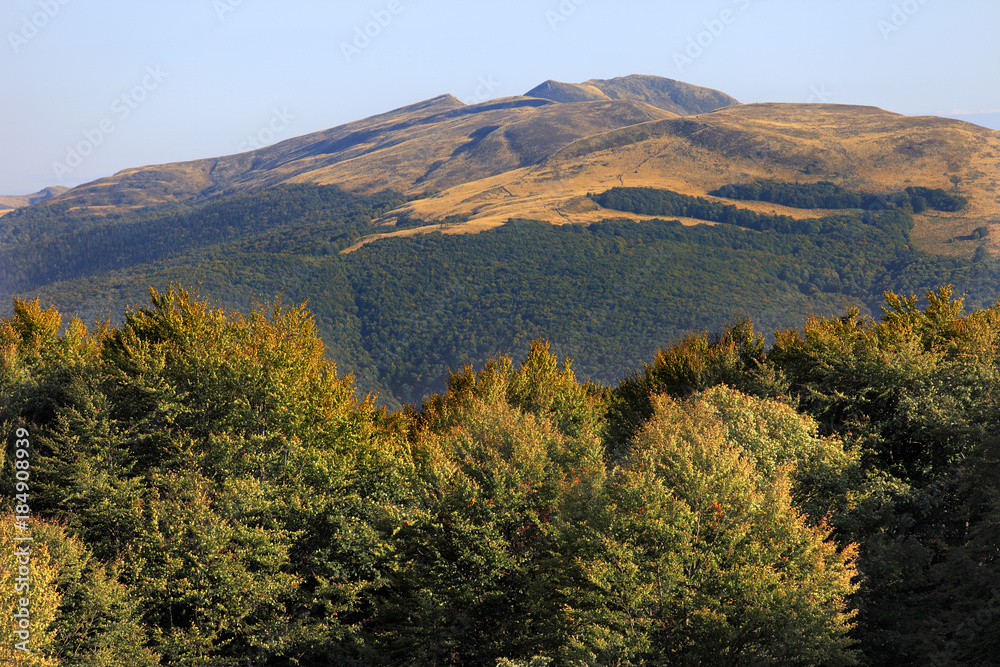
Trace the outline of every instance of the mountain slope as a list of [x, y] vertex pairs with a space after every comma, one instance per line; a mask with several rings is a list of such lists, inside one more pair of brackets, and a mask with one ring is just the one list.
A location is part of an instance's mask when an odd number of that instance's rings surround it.
[[0, 210], [18, 208], [18, 207], [27, 206], [56, 197], [70, 189], [64, 186], [50, 186], [43, 189], [36, 193], [25, 195], [0, 195]]
[[371, 117], [239, 155], [136, 168], [80, 186], [62, 198], [73, 206], [134, 207], [166, 202], [210, 198], [288, 182], [339, 183], [360, 192], [391, 188], [412, 194], [430, 190], [437, 191], [472, 180], [482, 179], [535, 163], [580, 138], [681, 113], [736, 103], [720, 93], [657, 77], [624, 77], [607, 81], [595, 80], [579, 86], [557, 84], [566, 88], [589, 89], [588, 95], [563, 96], [566, 106], [533, 93], [467, 106], [449, 94]]
[[[958, 213], [930, 213], [917, 217], [913, 240], [923, 248], [937, 253], [971, 255], [974, 249], [967, 237], [974, 228], [1000, 223], [1000, 133], [956, 120], [932, 117], [908, 117], [869, 107], [809, 104], [756, 104], [731, 107], [696, 116], [650, 121], [585, 137], [563, 148], [540, 163], [495, 177], [459, 185], [434, 197], [411, 202], [404, 212], [412, 216], [434, 219], [467, 214], [476, 230], [501, 224], [511, 217], [525, 217], [553, 222], [589, 223], [609, 215], [587, 199], [586, 194], [621, 185], [660, 187], [692, 195], [703, 195], [725, 184], [767, 179], [791, 182], [831, 181], [855, 191], [888, 192], [914, 185], [957, 190], [971, 202], [967, 209]], [[823, 213], [791, 210], [769, 204], [747, 204], [756, 210], [808, 217]]]
[[[971, 202], [967, 210], [953, 214], [935, 213], [917, 216], [913, 239], [920, 247], [933, 252], [970, 257], [979, 243], [970, 243], [972, 230], [1000, 221], [1000, 133], [960, 121], [931, 117], [908, 117], [870, 107], [820, 104], [742, 104], [722, 93], [663, 78], [638, 75], [573, 84], [548, 81], [523, 95], [467, 106], [449, 94], [244, 154], [133, 169], [75, 188], [58, 198], [74, 209], [111, 212], [166, 202], [193, 203], [287, 183], [337, 184], [359, 194], [394, 189], [413, 201], [383, 218], [388, 233], [396, 220], [466, 218], [466, 226], [449, 228], [451, 232], [475, 232], [502, 224], [511, 218], [531, 218], [556, 223], [589, 223], [607, 216], [585, 194], [615, 186], [651, 186], [699, 196], [726, 184], [764, 179], [811, 182], [827, 180], [849, 189], [873, 192], [899, 190], [910, 185], [956, 189]], [[748, 204], [760, 211], [776, 210], [772, 205]], [[781, 213], [810, 216], [823, 214], [777, 210]], [[992, 249], [1000, 233], [982, 242]]]

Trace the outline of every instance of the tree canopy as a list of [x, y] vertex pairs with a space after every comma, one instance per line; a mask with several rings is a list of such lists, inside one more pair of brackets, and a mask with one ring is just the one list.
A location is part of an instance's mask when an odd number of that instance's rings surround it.
[[778, 332], [770, 346], [749, 321], [676, 341], [616, 386], [584, 381], [542, 341], [532, 343], [520, 363], [502, 355], [452, 374], [443, 392], [395, 413], [375, 408], [327, 358], [312, 317], [302, 305], [262, 304], [248, 313], [226, 311], [180, 288], [151, 293], [148, 306], [128, 312], [121, 323], [86, 326], [34, 301], [15, 301], [13, 315], [0, 321], [0, 426], [7, 435], [3, 469], [4, 535], [11, 536], [17, 479], [10, 464], [18, 429], [31, 435], [34, 656], [38, 665], [379, 665], [899, 664], [975, 664], [996, 650], [997, 530], [1000, 513], [996, 456], [998, 308], [968, 311], [947, 287], [917, 298], [888, 293], [880, 320], [851, 312]]

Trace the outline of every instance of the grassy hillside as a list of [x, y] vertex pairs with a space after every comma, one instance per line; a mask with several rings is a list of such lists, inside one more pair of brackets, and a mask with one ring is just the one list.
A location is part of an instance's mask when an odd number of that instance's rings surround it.
[[[912, 242], [931, 253], [971, 258], [980, 244], [995, 252], [1000, 234], [972, 238], [973, 229], [994, 226], [1000, 218], [1000, 133], [970, 124], [936, 117], [908, 117], [870, 107], [822, 104], [739, 104], [725, 94], [658, 77], [631, 76], [573, 84], [549, 81], [526, 94], [467, 106], [449, 94], [244, 154], [133, 169], [73, 189], [57, 199], [70, 206], [70, 215], [110, 214], [168, 202], [188, 205], [283, 184], [339, 185], [357, 194], [371, 194], [388, 188], [403, 194], [409, 203], [386, 213], [381, 222], [418, 219], [431, 221], [459, 216], [466, 220], [465, 233], [477, 233], [518, 217], [558, 223], [592, 223], [606, 216], [586, 195], [618, 186], [663, 188], [700, 197], [726, 184], [772, 180], [789, 183], [826, 181], [850, 190], [875, 193], [894, 192], [913, 186], [950, 190], [970, 202], [961, 212], [926, 211], [916, 216]], [[791, 214], [777, 205], [757, 201], [746, 206], [761, 213]], [[822, 210], [800, 215], [823, 216]]]
[[[556, 223], [588, 223], [607, 215], [586, 202], [586, 194], [618, 186], [663, 188], [699, 197], [726, 184], [768, 180], [810, 183], [828, 180], [851, 190], [880, 193], [921, 186], [954, 191], [970, 200], [968, 208], [958, 213], [930, 212], [916, 216], [913, 241], [922, 249], [939, 254], [972, 257], [978, 244], [969, 242], [969, 234], [978, 227], [995, 225], [1000, 219], [1000, 133], [953, 120], [925, 117], [906, 117], [872, 108], [835, 105], [762, 104], [733, 106], [699, 116], [663, 119], [612, 130], [580, 139], [535, 165], [498, 176], [470, 182], [410, 203], [402, 213], [432, 218], [466, 214], [478, 229], [503, 223], [508, 217], [529, 217]], [[763, 213], [794, 213], [780, 206], [764, 203], [747, 206]], [[989, 239], [986, 246], [995, 252], [995, 239]]]
[[69, 188], [62, 186], [51, 186], [43, 189], [39, 192], [27, 195], [0, 195], [0, 211], [32, 205], [60, 195], [69, 190]]
[[608, 80], [593, 79], [580, 84], [572, 84], [553, 81], [547, 81], [528, 92], [525, 96], [542, 98], [564, 103], [610, 100], [627, 100], [643, 102], [678, 115], [692, 115], [710, 112], [723, 107], [739, 104], [737, 100], [721, 92], [665, 78], [653, 76], [632, 75]]

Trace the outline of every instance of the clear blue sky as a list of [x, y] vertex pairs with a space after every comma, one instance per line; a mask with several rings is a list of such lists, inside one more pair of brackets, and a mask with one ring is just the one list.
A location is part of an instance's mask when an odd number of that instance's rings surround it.
[[[711, 0], [700, 1], [522, 0], [383, 0], [348, 2], [332, 0], [3, 0], [0, 10], [0, 88], [4, 115], [0, 128], [0, 194], [25, 194], [47, 185], [75, 185], [128, 167], [237, 153], [254, 143], [269, 143], [324, 129], [447, 92], [468, 101], [520, 94], [547, 79], [573, 82], [638, 73], [659, 75], [721, 90], [744, 102], [828, 102], [872, 105], [908, 114], [1000, 113], [1000, 38], [1000, 3], [995, 0]], [[999, 115], [974, 117], [981, 123], [1000, 127]]]

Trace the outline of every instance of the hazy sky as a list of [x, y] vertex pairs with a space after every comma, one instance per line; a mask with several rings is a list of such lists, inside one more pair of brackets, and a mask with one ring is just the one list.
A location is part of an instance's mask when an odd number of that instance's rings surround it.
[[[229, 154], [330, 127], [448, 92], [469, 102], [523, 93], [547, 79], [573, 82], [638, 73], [659, 75], [721, 90], [744, 102], [825, 102], [873, 105], [904, 114], [1000, 113], [1000, 2], [996, 0], [623, 0], [468, 0], [464, 1], [388, 0], [345, 2], [310, 0], [2, 0], [0, 62], [3, 121], [0, 125], [0, 194], [25, 194], [47, 185], [76, 185], [129, 167]], [[976, 115], [975, 121], [1000, 128], [1000, 115]]]

